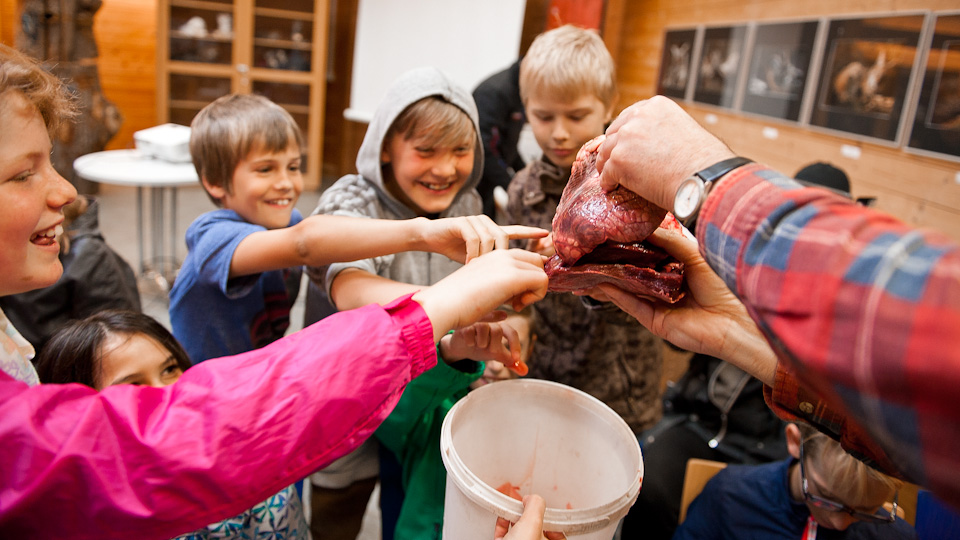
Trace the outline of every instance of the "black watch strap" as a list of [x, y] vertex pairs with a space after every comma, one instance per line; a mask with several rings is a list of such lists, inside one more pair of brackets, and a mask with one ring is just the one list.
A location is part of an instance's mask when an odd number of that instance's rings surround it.
[[737, 168], [753, 162], [750, 159], [738, 156], [723, 160], [694, 174], [703, 180], [706, 185], [709, 185], [718, 179]]

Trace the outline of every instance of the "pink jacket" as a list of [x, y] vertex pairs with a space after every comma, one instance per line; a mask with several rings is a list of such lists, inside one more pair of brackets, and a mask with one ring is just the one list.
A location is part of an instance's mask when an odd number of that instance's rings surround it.
[[337, 314], [262, 349], [231, 357], [207, 361], [188, 370], [177, 383], [164, 389], [123, 385], [97, 392], [83, 385], [42, 385], [30, 387], [0, 372], [0, 538], [169, 538], [241, 512], [355, 448], [369, 436], [394, 407], [407, 382], [437, 363], [431, 323], [419, 304], [406, 297], [384, 307], [374, 306]]

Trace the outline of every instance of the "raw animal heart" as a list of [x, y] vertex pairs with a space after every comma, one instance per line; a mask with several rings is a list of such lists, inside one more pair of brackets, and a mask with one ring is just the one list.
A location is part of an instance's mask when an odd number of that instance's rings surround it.
[[573, 265], [581, 257], [606, 241], [629, 243], [645, 239], [662, 223], [667, 211], [642, 198], [634, 192], [620, 186], [609, 192], [604, 191], [599, 182], [599, 174], [596, 169], [597, 152], [587, 152], [587, 148], [595, 145], [601, 137], [585, 144], [581, 149], [573, 166], [570, 179], [565, 187], [552, 223], [553, 231], [553, 243], [559, 255], [567, 265]]
[[568, 183], [563, 192], [553, 223], [553, 241], [557, 254], [547, 261], [545, 268], [550, 279], [549, 291], [570, 292], [588, 290], [601, 283], [611, 283], [625, 290], [673, 303], [681, 298], [683, 265], [660, 248], [642, 242], [659, 226], [680, 227], [671, 214], [623, 187], [607, 192], [602, 189], [596, 169], [597, 151], [589, 152], [585, 150], [596, 143], [587, 143], [579, 152]]

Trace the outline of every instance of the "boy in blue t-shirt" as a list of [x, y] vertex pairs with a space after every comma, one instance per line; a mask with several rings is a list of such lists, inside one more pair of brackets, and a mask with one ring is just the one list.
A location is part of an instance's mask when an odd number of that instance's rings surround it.
[[299, 128], [288, 112], [260, 95], [227, 95], [206, 106], [192, 122], [190, 151], [203, 187], [219, 209], [203, 214], [192, 223], [186, 234], [188, 254], [171, 291], [170, 317], [174, 334], [183, 345], [193, 362], [250, 351], [282, 337], [289, 324], [289, 311], [299, 289], [300, 265], [316, 266], [386, 255], [407, 250], [436, 252], [458, 260], [469, 259], [491, 249], [507, 247], [511, 235], [527, 237], [543, 236], [546, 232], [527, 227], [498, 227], [486, 217], [396, 220], [361, 219], [323, 215], [303, 218], [294, 207], [304, 187], [301, 166], [303, 140]]

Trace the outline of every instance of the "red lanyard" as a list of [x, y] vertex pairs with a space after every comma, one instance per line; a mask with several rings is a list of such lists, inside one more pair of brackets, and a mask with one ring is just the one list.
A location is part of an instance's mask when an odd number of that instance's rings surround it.
[[803, 533], [802, 540], [816, 540], [817, 536], [818, 525], [811, 515], [808, 519]]

